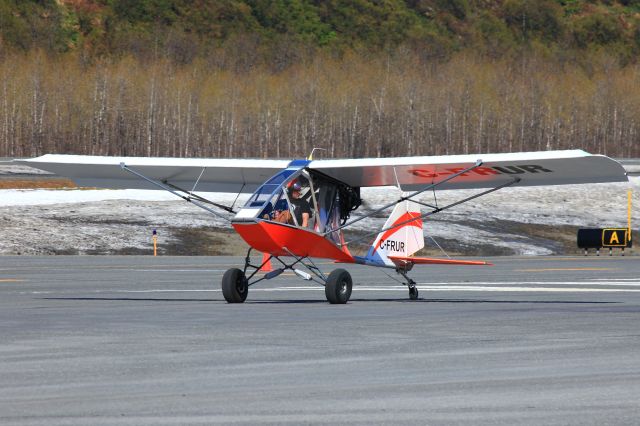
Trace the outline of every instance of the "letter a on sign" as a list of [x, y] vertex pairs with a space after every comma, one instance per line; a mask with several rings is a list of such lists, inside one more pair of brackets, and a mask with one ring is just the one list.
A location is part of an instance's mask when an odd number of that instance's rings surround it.
[[615, 231], [611, 233], [611, 237], [609, 243], [611, 245], [616, 244], [620, 244], [618, 236], [618, 233]]

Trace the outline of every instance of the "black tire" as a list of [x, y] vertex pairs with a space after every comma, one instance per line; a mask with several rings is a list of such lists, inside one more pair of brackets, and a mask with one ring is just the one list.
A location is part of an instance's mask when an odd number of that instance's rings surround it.
[[352, 290], [352, 279], [349, 273], [343, 269], [337, 269], [331, 272], [325, 285], [325, 294], [328, 301], [332, 304], [345, 304], [349, 300]]
[[246, 300], [248, 293], [248, 281], [243, 271], [237, 268], [233, 268], [226, 271], [222, 279], [222, 292], [225, 299], [228, 303], [242, 303]]
[[410, 287], [409, 290], [410, 299], [413, 300], [417, 300], [418, 298], [418, 291], [417, 287]]

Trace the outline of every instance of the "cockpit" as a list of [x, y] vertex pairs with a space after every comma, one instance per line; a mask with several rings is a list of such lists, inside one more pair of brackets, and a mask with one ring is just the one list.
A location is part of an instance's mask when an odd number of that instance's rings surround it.
[[249, 199], [243, 208], [235, 217], [234, 221], [260, 220], [273, 222], [304, 229], [328, 235], [332, 239], [339, 239], [338, 235], [333, 235], [332, 230], [336, 229], [347, 220], [351, 212], [357, 208], [360, 204], [359, 188], [354, 188], [314, 170], [304, 169], [286, 169], [266, 181]]

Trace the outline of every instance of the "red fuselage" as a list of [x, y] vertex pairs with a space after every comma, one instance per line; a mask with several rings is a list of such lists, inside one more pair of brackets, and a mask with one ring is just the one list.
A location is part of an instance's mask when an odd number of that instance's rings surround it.
[[312, 231], [284, 224], [258, 220], [254, 222], [236, 222], [232, 224], [237, 233], [254, 249], [277, 256], [288, 256], [292, 254], [301, 257], [325, 258], [345, 263], [352, 263], [356, 261], [347, 250], [342, 250], [328, 239]]

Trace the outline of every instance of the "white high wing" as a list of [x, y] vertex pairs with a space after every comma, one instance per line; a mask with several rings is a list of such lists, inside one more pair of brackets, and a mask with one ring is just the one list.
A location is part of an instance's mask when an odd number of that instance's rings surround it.
[[[405, 191], [417, 190], [473, 165], [480, 159], [483, 165], [471, 171], [439, 185], [438, 189], [457, 189], [488, 188], [518, 178], [517, 186], [554, 185], [627, 181], [626, 173], [620, 164], [605, 156], [593, 155], [581, 150], [569, 150], [499, 154], [457, 155], [359, 159], [313, 160], [305, 164], [307, 168], [318, 171], [354, 187], [399, 186]], [[121, 168], [122, 164], [156, 181], [169, 182], [177, 186], [191, 189], [197, 181], [197, 191], [214, 192], [252, 193], [265, 181], [289, 165], [289, 160], [150, 158], [132, 157], [110, 157], [48, 154], [40, 157], [17, 162], [73, 179], [79, 186], [113, 188], [159, 189], [153, 185], [132, 175]]]

